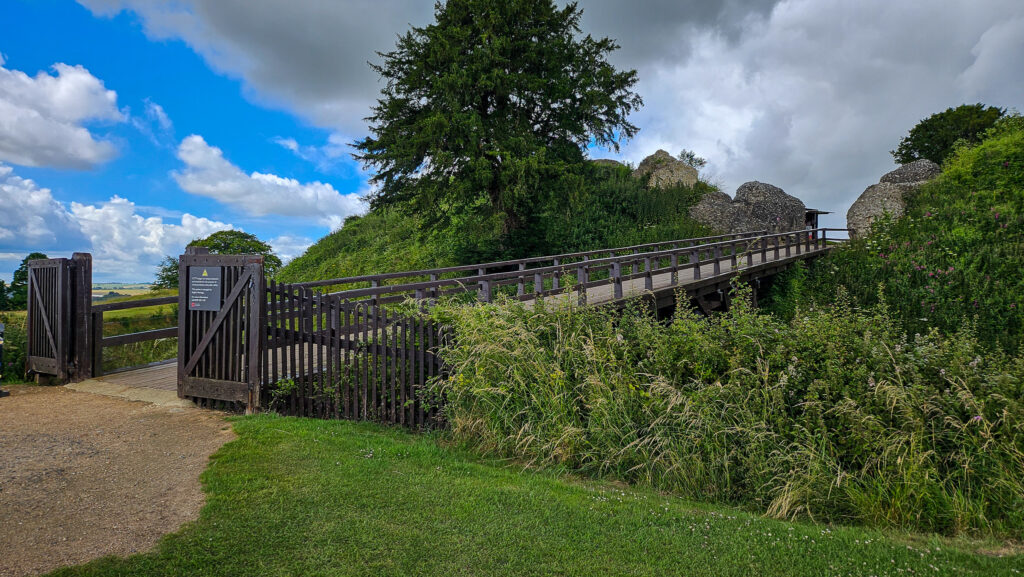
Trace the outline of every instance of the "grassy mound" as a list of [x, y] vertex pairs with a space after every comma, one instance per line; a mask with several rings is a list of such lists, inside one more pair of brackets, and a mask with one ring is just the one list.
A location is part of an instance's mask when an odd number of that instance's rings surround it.
[[808, 278], [791, 281], [786, 290], [799, 289], [787, 297], [790, 303], [800, 301], [826, 302], [834, 297], [839, 286], [845, 287], [859, 306], [873, 306], [883, 297], [903, 329], [911, 334], [928, 332], [933, 327], [949, 333], [973, 325], [980, 342], [1015, 352], [1020, 349], [1024, 333], [1024, 213], [1024, 119], [1018, 116], [1002, 119], [980, 145], [960, 149], [946, 164], [940, 177], [922, 188], [910, 199], [904, 218], [877, 223], [868, 237], [854, 241], [810, 269]]
[[435, 228], [418, 217], [394, 211], [377, 210], [360, 217], [349, 217], [342, 228], [323, 238], [283, 268], [276, 278], [284, 282], [295, 282], [466, 264], [622, 246], [706, 235], [712, 233], [688, 217], [688, 209], [713, 187], [700, 181], [694, 186], [649, 190], [645, 181], [632, 178], [629, 168], [593, 165], [587, 168], [588, 177], [579, 186], [536, 208], [530, 225], [507, 238], [500, 238], [497, 219], [483, 220], [467, 217], [446, 228]]
[[864, 312], [842, 302], [798, 314], [788, 323], [755, 310], [741, 293], [732, 312], [707, 319], [682, 309], [667, 326], [638, 308], [622, 314], [585, 308], [540, 310], [518, 303], [440, 309], [436, 312], [455, 325], [456, 343], [443, 354], [452, 376], [438, 385], [447, 397], [447, 414], [455, 438], [485, 453], [658, 487], [692, 499], [740, 505], [776, 517], [838, 521], [954, 535], [963, 533], [1024, 534], [1024, 359], [986, 350], [969, 328], [945, 337], [936, 330], [907, 340], [883, 306]]

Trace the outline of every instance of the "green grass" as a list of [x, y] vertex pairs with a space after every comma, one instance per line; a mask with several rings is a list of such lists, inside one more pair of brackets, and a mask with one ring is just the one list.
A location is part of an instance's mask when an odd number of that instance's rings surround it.
[[1020, 557], [995, 558], [961, 550], [968, 544], [935, 538], [894, 539], [878, 531], [775, 521], [728, 509], [698, 505], [649, 491], [605, 483], [580, 481], [486, 461], [439, 446], [434, 436], [410, 434], [369, 424], [262, 416], [236, 419], [234, 425], [239, 438], [217, 451], [202, 478], [208, 499], [198, 521], [163, 539], [154, 552], [123, 558], [108, 558], [53, 573], [64, 576], [181, 575], [788, 575], [1015, 575], [1024, 565]]

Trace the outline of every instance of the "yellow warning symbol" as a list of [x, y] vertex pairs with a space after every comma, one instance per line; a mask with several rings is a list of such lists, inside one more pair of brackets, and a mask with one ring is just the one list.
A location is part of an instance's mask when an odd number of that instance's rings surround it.
[[208, 273], [206, 269], [204, 269], [202, 275], [203, 277], [207, 277], [208, 275]]

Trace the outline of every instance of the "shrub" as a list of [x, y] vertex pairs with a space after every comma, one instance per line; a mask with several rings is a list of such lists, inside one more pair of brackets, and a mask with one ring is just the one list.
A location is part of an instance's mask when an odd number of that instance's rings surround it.
[[1024, 526], [1024, 361], [980, 347], [972, 326], [946, 337], [934, 330], [908, 339], [891, 320], [884, 305], [869, 311], [853, 309], [841, 292], [833, 306], [797, 311], [790, 322], [756, 312], [745, 295], [738, 295], [733, 311], [706, 319], [683, 309], [666, 325], [635, 304], [622, 315], [590, 308], [543, 309], [512, 303], [463, 307], [442, 307], [434, 312], [455, 327], [456, 341], [442, 352], [451, 376], [435, 384], [447, 397], [446, 415], [455, 439], [488, 453], [661, 488], [689, 498], [740, 505], [778, 517], [850, 522], [952, 534], [975, 531], [1020, 535]]
[[0, 313], [0, 323], [5, 324], [5, 341], [3, 345], [3, 365], [0, 369], [1, 383], [17, 383], [24, 382], [27, 346], [25, 327], [26, 318], [24, 312], [14, 312], [12, 313]]

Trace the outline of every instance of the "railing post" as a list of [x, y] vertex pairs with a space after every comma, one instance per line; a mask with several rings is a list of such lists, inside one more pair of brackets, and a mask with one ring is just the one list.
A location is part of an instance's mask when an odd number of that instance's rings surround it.
[[[677, 252], [673, 252], [670, 257], [671, 275], [671, 285], [674, 286], [678, 285], [678, 271], [679, 261]], [[674, 245], [673, 251], [677, 250], [677, 245]]]
[[645, 290], [649, 291], [653, 291], [653, 284], [652, 263], [650, 257], [644, 257], [645, 279]]
[[[438, 287], [434, 286], [429, 290], [430, 298], [436, 299], [438, 296]], [[439, 275], [436, 273], [430, 273], [430, 282], [437, 282], [439, 279]]]
[[773, 236], [774, 244], [774, 260], [780, 260], [780, 251], [781, 237], [777, 236]]
[[534, 273], [534, 294], [538, 296], [542, 295], [543, 291], [543, 275], [540, 273]]
[[521, 274], [519, 275], [517, 285], [517, 296], [525, 296], [525, 274], [522, 272], [526, 270], [526, 263], [519, 263], [519, 270]]
[[492, 301], [492, 297], [491, 282], [488, 280], [480, 280], [479, 283], [479, 287], [478, 291], [479, 295], [479, 300], [486, 303], [490, 303]]
[[788, 235], [785, 235], [786, 243], [785, 249], [786, 251], [786, 256], [787, 258], [791, 256], [791, 248], [792, 244], [791, 239], [791, 235], [786, 234]]
[[735, 270], [737, 267], [737, 250], [738, 244], [734, 241], [731, 245], [731, 258], [730, 260], [731, 270]]
[[[560, 284], [561, 270], [559, 269], [554, 272], [552, 276], [552, 290], [556, 291], [560, 288]], [[560, 259], [556, 258], [553, 261], [553, 266], [557, 267], [560, 266]]]
[[720, 262], [722, 258], [722, 249], [720, 244], [715, 244], [713, 253], [714, 255], [713, 271], [713, 275], [719, 275], [721, 271], [720, 268]]
[[821, 249], [827, 246], [827, 229], [821, 229], [821, 234], [818, 240], [819, 244], [818, 248]]
[[[587, 267], [581, 264], [581, 265], [577, 267], [577, 288], [579, 292], [578, 299], [578, 303], [584, 306], [587, 302], [587, 292], [586, 285], [588, 281], [588, 271]], [[584, 257], [584, 262], [586, 262], [586, 257]]]
[[621, 264], [618, 260], [612, 263], [611, 275], [613, 282], [613, 292], [615, 300], [623, 298], [623, 291], [621, 275]]
[[761, 263], [765, 262], [767, 259], [767, 255], [768, 239], [765, 237], [761, 237]]
[[699, 249], [691, 250], [689, 259], [690, 263], [693, 267], [693, 277], [695, 281], [701, 278], [700, 264], [699, 253]]

